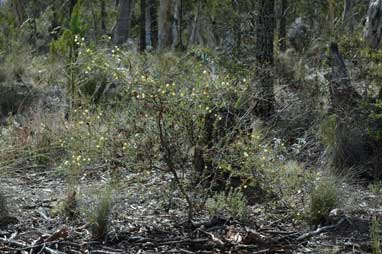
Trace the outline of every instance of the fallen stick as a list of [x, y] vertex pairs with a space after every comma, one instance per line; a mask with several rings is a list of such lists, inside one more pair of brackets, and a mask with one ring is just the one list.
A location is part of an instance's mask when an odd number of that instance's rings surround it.
[[322, 227], [317, 229], [314, 231], [306, 233], [302, 235], [295, 240], [300, 241], [301, 241], [316, 235], [318, 235], [323, 232], [328, 231], [337, 227], [346, 221], [347, 221], [347, 218], [341, 218], [336, 224]]

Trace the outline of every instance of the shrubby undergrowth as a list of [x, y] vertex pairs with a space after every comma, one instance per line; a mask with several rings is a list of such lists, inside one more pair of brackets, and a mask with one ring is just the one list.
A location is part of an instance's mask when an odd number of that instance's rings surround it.
[[[298, 118], [296, 129], [291, 131], [284, 128], [291, 122], [288, 117], [295, 115], [296, 108], [302, 108], [304, 104], [298, 104], [288, 109], [274, 121], [273, 127], [253, 117], [254, 95], [253, 81], [244, 70], [236, 75], [219, 65], [220, 55], [197, 47], [188, 53], [143, 54], [117, 47], [109, 47], [109, 38], [104, 38], [104, 44], [96, 46], [89, 45], [80, 37], [72, 36], [77, 54], [75, 58], [51, 58], [45, 63], [37, 57], [33, 58], [36, 70], [20, 73], [23, 80], [32, 80], [34, 87], [58, 87], [58, 93], [43, 93], [34, 100], [27, 98], [32, 110], [21, 118], [9, 118], [2, 132], [4, 149], [0, 153], [0, 157], [8, 157], [2, 163], [2, 167], [14, 168], [18, 166], [54, 168], [57, 176], [66, 176], [69, 194], [82, 180], [102, 173], [107, 175], [115, 185], [122, 184], [124, 175], [132, 172], [146, 175], [154, 170], [172, 178], [176, 193], [186, 204], [186, 208], [179, 203], [174, 205], [185, 210], [191, 221], [206, 205], [212, 214], [222, 213], [244, 222], [250, 217], [249, 206], [261, 203], [269, 203], [274, 208], [286, 205], [298, 220], [307, 215], [310, 223], [321, 223], [329, 209], [336, 208], [342, 204], [332, 193], [315, 194], [315, 188], [330, 191], [325, 185], [313, 183], [316, 176], [304, 162], [306, 147], [317, 140], [310, 135], [319, 127], [306, 125], [303, 118], [318, 119], [322, 115], [313, 113], [320, 108], [311, 101], [312, 111]], [[92, 221], [91, 229], [96, 239], [106, 235], [110, 205], [109, 194], [99, 195], [99, 204], [95, 205], [94, 216], [87, 217]], [[287, 95], [280, 93], [277, 100], [280, 104], [288, 102]], [[300, 93], [299, 103], [303, 103], [311, 94], [305, 95], [305, 90]], [[45, 101], [57, 100], [55, 108]], [[304, 206], [311, 210], [304, 213]], [[318, 215], [315, 209], [323, 209]], [[57, 72], [61, 65], [63, 72]]]

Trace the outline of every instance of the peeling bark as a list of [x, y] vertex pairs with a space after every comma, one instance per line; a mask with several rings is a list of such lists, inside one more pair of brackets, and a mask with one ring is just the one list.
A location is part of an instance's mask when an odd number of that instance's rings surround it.
[[372, 0], [370, 3], [369, 8], [367, 13], [366, 22], [364, 30], [364, 37], [368, 45], [373, 48], [378, 48], [380, 44], [382, 37], [382, 0]]

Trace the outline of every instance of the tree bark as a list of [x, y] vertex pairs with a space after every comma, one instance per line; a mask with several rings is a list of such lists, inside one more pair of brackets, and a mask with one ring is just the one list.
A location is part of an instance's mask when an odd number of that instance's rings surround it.
[[150, 16], [150, 22], [151, 20], [150, 27], [150, 39], [152, 48], [155, 49], [158, 47], [158, 18], [157, 11], [158, 9], [157, 0], [149, 0]]
[[12, 0], [12, 9], [16, 19], [16, 23], [19, 28], [23, 23], [24, 21], [24, 12], [22, 4], [20, 0]]
[[140, 9], [141, 9], [140, 26], [140, 44], [139, 48], [140, 52], [144, 52], [146, 48], [146, 0], [141, 0], [141, 4]]
[[131, 22], [134, 9], [134, 0], [121, 0], [119, 1], [118, 12], [118, 16], [116, 25], [114, 29], [114, 35], [113, 39], [114, 43], [120, 45], [126, 42], [129, 36], [129, 32], [131, 27]]
[[354, 29], [354, 18], [353, 14], [354, 0], [344, 0], [343, 21], [343, 26], [344, 30], [352, 34]]
[[145, 20], [145, 34], [146, 48], [148, 47], [152, 47], [151, 34], [151, 15], [150, 13], [151, 9], [151, 5], [150, 0], [146, 0]]
[[182, 41], [182, 31], [181, 27], [182, 19], [182, 0], [173, 0], [173, 11], [174, 15], [172, 25], [172, 31], [173, 43], [172, 47], [176, 49], [181, 49], [183, 48]]
[[287, 32], [286, 25], [286, 19], [288, 4], [288, 0], [281, 0], [281, 10], [279, 22], [279, 42], [278, 40], [279, 46], [278, 44], [280, 52], [285, 52], [286, 50], [286, 36]]
[[201, 4], [201, 0], [198, 0], [196, 9], [193, 21], [191, 27], [190, 37], [189, 40], [188, 44], [189, 46], [195, 43], [197, 31], [199, 20], [199, 15], [202, 3]]
[[158, 42], [159, 49], [163, 49], [170, 48], [172, 44], [172, 0], [160, 0], [159, 21], [159, 44]]
[[256, 48], [257, 72], [255, 78], [258, 82], [257, 89], [256, 115], [263, 119], [269, 118], [274, 112], [275, 96], [274, 98], [273, 77], [274, 53], [273, 47], [275, 22], [275, 0], [259, 0], [256, 34]]
[[330, 82], [330, 93], [332, 106], [335, 111], [340, 115], [343, 113], [348, 113], [357, 103], [361, 98], [357, 91], [352, 87], [350, 78], [345, 64], [342, 56], [339, 51], [337, 43], [333, 42], [330, 45], [330, 52], [331, 64], [332, 72]]
[[240, 50], [242, 42], [241, 25], [240, 12], [241, 10], [239, 1], [233, 0], [232, 1], [232, 6], [235, 11], [235, 19], [233, 29], [235, 30], [233, 31], [235, 38], [235, 48], [236, 50]]
[[105, 34], [107, 30], [106, 23], [107, 14], [105, 0], [100, 0], [101, 16], [101, 27], [103, 34]]

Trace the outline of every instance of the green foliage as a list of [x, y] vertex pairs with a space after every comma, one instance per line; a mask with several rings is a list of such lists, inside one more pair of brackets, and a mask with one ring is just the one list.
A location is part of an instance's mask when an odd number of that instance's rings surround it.
[[72, 33], [72, 34], [80, 36], [82, 38], [87, 30], [88, 29], [85, 21], [83, 20], [81, 10], [82, 5], [82, 1], [80, 0], [78, 0], [76, 4], [73, 9], [70, 21], [69, 29]]
[[321, 137], [323, 143], [327, 146], [331, 148], [335, 145], [336, 139], [336, 132], [337, 120], [336, 115], [332, 114], [332, 115], [327, 116], [322, 122], [320, 126], [320, 131], [319, 133]]
[[79, 213], [77, 205], [77, 192], [73, 190], [71, 190], [67, 192], [65, 197], [58, 202], [57, 205], [52, 208], [51, 213], [54, 216], [62, 216], [62, 217], [67, 219], [72, 220], [78, 217]]
[[380, 182], [375, 182], [370, 184], [369, 184], [368, 188], [374, 195], [378, 195], [381, 194], [382, 190], [382, 183]]
[[220, 214], [227, 214], [237, 220], [244, 222], [248, 220], [249, 213], [250, 213], [249, 209], [247, 205], [247, 201], [243, 193], [238, 189], [231, 189], [226, 193], [222, 192], [218, 193], [206, 204], [209, 211], [211, 215], [216, 216]]
[[91, 173], [89, 170], [93, 164], [94, 165], [106, 163], [105, 168], [110, 164], [111, 157], [113, 156], [114, 146], [122, 145], [118, 142], [113, 145], [112, 138], [113, 124], [115, 124], [112, 116], [106, 119], [102, 112], [94, 113], [87, 109], [78, 108], [73, 111], [73, 122], [71, 128], [60, 135], [60, 147], [66, 151], [66, 157], [59, 166], [59, 169], [67, 172], [68, 183], [75, 186], [81, 176]]
[[329, 222], [329, 215], [330, 211], [336, 208], [340, 208], [344, 202], [342, 192], [341, 184], [338, 179], [333, 176], [323, 176], [317, 178], [314, 187], [310, 193], [310, 202], [306, 212], [306, 219], [310, 225], [315, 225], [324, 224]]
[[51, 52], [55, 54], [61, 54], [65, 56], [71, 58], [68, 60], [75, 60], [71, 59], [75, 53], [76, 48], [81, 42], [82, 38], [84, 38], [85, 33], [88, 29], [85, 21], [83, 20], [81, 10], [81, 0], [79, 0], [73, 9], [71, 17], [68, 28], [64, 30], [60, 38], [56, 41], [52, 42], [51, 47]]
[[380, 224], [378, 219], [375, 215], [374, 217], [373, 215], [370, 228], [370, 236], [371, 242], [372, 254], [381, 254], [380, 239]]
[[106, 236], [109, 231], [110, 219], [111, 212], [112, 206], [112, 188], [108, 185], [99, 190], [95, 195], [95, 199], [91, 205], [85, 208], [85, 215], [88, 223], [90, 227], [90, 230], [92, 234], [92, 238], [96, 240], [103, 240]]

